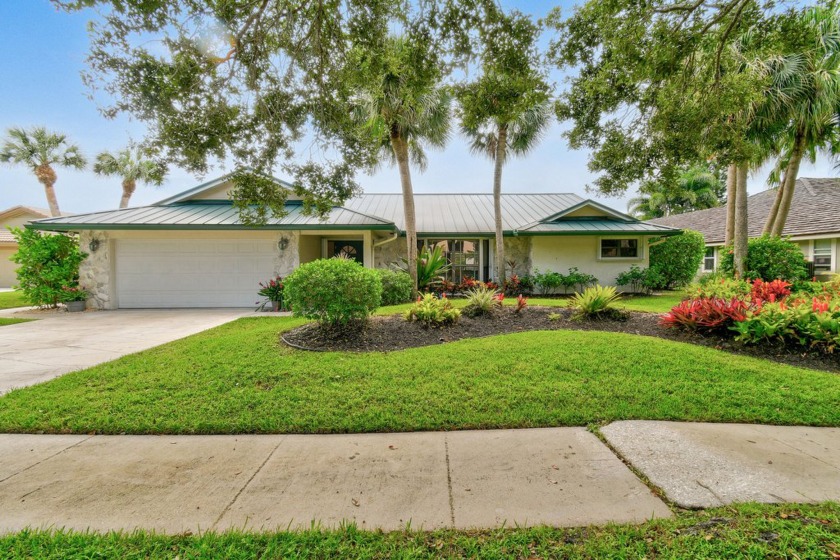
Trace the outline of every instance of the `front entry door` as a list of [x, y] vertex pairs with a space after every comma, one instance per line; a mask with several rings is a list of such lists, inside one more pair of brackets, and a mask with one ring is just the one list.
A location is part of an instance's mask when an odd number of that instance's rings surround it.
[[363, 250], [364, 245], [362, 240], [349, 240], [345, 241], [341, 240], [337, 240], [333, 242], [333, 256], [341, 256], [352, 259], [361, 264], [363, 264]]

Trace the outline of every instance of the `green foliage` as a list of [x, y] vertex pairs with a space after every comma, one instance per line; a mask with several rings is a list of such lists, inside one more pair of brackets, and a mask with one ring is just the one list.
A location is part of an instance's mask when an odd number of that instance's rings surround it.
[[464, 314], [470, 317], [490, 316], [502, 308], [503, 302], [500, 291], [484, 286], [480, 286], [466, 291], [467, 303], [463, 310]]
[[[787, 238], [771, 236], [762, 236], [749, 240], [744, 277], [750, 279], [761, 279], [767, 281], [778, 279], [793, 283], [807, 278], [807, 267], [806, 260], [798, 245]], [[730, 275], [734, 273], [732, 249], [728, 248], [723, 251], [719, 269], [724, 273]]]
[[459, 318], [461, 313], [460, 309], [453, 308], [451, 301], [445, 297], [438, 298], [433, 294], [424, 294], [417, 299], [410, 309], [405, 312], [404, 317], [407, 321], [411, 322], [416, 321], [422, 323], [426, 328], [433, 327], [440, 327], [456, 323]]
[[572, 297], [570, 304], [575, 310], [575, 317], [582, 318], [582, 317], [593, 318], [611, 315], [617, 317], [615, 305], [621, 298], [614, 286], [603, 286], [597, 285], [588, 288]]
[[78, 283], [79, 265], [87, 255], [80, 251], [77, 238], [66, 235], [50, 235], [27, 229], [11, 229], [19, 245], [19, 249], [10, 259], [18, 265], [17, 276], [19, 288], [31, 305], [56, 307], [58, 303], [66, 301], [73, 294], [66, 289], [76, 287]]
[[86, 166], [87, 162], [78, 146], [70, 143], [66, 135], [48, 130], [44, 127], [34, 127], [28, 130], [14, 126], [7, 131], [7, 135], [0, 149], [0, 162], [5, 163], [23, 165], [36, 172], [40, 166], [55, 166], [82, 169]]
[[[444, 254], [441, 246], [436, 246], [433, 250], [429, 250], [428, 246], [424, 246], [420, 251], [417, 257], [417, 262], [418, 290], [423, 291], [428, 290], [441, 282], [443, 277], [450, 268], [450, 266]], [[407, 271], [409, 266], [407, 261], [404, 257], [400, 266], [402, 271]]]
[[533, 280], [535, 285], [540, 288], [542, 294], [555, 294], [559, 288], [563, 288], [563, 293], [567, 293], [568, 290], [577, 288], [580, 292], [588, 286], [597, 282], [597, 277], [587, 273], [581, 273], [577, 267], [573, 267], [568, 270], [567, 275], [552, 271], [547, 271], [543, 272], [538, 269], [534, 272]]
[[659, 181], [649, 181], [639, 187], [640, 196], [631, 199], [628, 205], [628, 211], [639, 218], [645, 220], [715, 207], [725, 201], [726, 195], [725, 181], [718, 170], [706, 164], [696, 164], [680, 172], [677, 182], [663, 183]]
[[376, 272], [379, 276], [382, 286], [382, 306], [403, 304], [412, 301], [412, 282], [411, 278], [406, 272], [387, 269], [376, 269]]
[[643, 269], [633, 264], [630, 269], [621, 273], [617, 276], [615, 281], [616, 285], [621, 286], [629, 287], [631, 292], [636, 293], [648, 293], [654, 288], [662, 284], [662, 279], [657, 270], [647, 269]]
[[286, 303], [295, 316], [313, 319], [326, 326], [336, 326], [362, 322], [381, 305], [382, 285], [378, 274], [356, 262], [348, 259], [331, 258], [318, 260], [300, 265], [293, 273], [286, 277], [284, 284], [284, 295]]
[[704, 275], [698, 282], [686, 288], [686, 294], [692, 298], [708, 298], [730, 300], [734, 298], [743, 299], [750, 295], [751, 291], [751, 285], [746, 280], [736, 279], [720, 274]]
[[653, 271], [649, 287], [653, 289], [666, 289], [684, 286], [690, 283], [696, 275], [705, 254], [705, 242], [702, 233], [690, 230], [684, 230], [682, 234], [666, 238], [664, 241], [649, 248], [649, 269]]
[[766, 343], [791, 343], [832, 353], [840, 346], [840, 300], [827, 298], [815, 298], [811, 301], [801, 300], [791, 302], [767, 303], [756, 307], [747, 314], [746, 318], [730, 327], [737, 334], [736, 340], [749, 344]]

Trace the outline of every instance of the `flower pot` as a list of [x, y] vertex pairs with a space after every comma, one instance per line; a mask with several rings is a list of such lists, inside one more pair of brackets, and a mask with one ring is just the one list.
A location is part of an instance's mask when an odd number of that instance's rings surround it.
[[282, 306], [282, 302], [280, 301], [272, 301], [272, 309], [275, 313], [280, 311]]
[[66, 303], [67, 311], [72, 312], [81, 312], [85, 311], [86, 307], [86, 301], [70, 301]]

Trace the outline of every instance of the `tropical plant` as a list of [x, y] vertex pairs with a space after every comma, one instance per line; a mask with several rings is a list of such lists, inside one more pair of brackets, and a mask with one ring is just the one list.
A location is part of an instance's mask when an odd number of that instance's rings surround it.
[[787, 126], [776, 140], [775, 151], [780, 153], [776, 167], [771, 175], [771, 181], [779, 184], [774, 202], [768, 216], [762, 233], [780, 237], [786, 223], [802, 158], [808, 157], [813, 161], [817, 151], [823, 150], [834, 154], [840, 141], [840, 7], [835, 3], [824, 3], [807, 7], [784, 20], [785, 24], [779, 34], [786, 51], [765, 61], [765, 72], [773, 78], [773, 87], [779, 94], [769, 96], [764, 109], [769, 120], [782, 120]]
[[30, 305], [56, 307], [58, 303], [67, 301], [67, 297], [71, 294], [70, 289], [78, 287], [79, 275], [79, 265], [87, 255], [79, 250], [78, 238], [60, 234], [43, 234], [35, 230], [15, 228], [11, 230], [18, 244], [18, 250], [10, 259], [18, 265], [17, 272], [18, 286]]
[[418, 297], [416, 301], [413, 305], [404, 315], [405, 320], [411, 322], [415, 321], [421, 323], [425, 328], [450, 325], [456, 323], [460, 317], [461, 311], [453, 307], [451, 301], [444, 296], [439, 298], [432, 294], [425, 294]]
[[614, 286], [605, 286], [595, 285], [575, 294], [571, 300], [570, 305], [575, 311], [572, 317], [579, 318], [595, 318], [609, 316], [618, 318], [619, 310], [614, 306], [621, 298]]
[[643, 269], [633, 264], [629, 270], [618, 274], [615, 280], [616, 285], [629, 287], [631, 292], [636, 293], [640, 293], [643, 291], [648, 291], [648, 269]]
[[686, 294], [691, 298], [719, 299], [730, 300], [734, 298], [742, 299], [746, 300], [751, 293], [751, 284], [744, 280], [733, 278], [720, 274], [715, 274], [702, 277], [699, 282], [686, 288]]
[[[749, 252], [745, 264], [744, 278], [768, 280], [779, 279], [789, 282], [794, 282], [807, 279], [807, 264], [804, 256], [798, 245], [786, 238], [767, 236], [749, 239]], [[733, 254], [731, 250], [724, 250], [722, 256], [719, 269], [725, 274], [734, 274]]]
[[369, 316], [381, 305], [382, 285], [377, 272], [349, 259], [330, 258], [312, 261], [301, 265], [285, 278], [283, 292], [286, 303], [295, 316], [316, 320], [324, 327], [334, 327], [352, 325], [361, 326]]
[[474, 82], [457, 87], [458, 108], [462, 131], [470, 141], [471, 152], [484, 155], [494, 162], [493, 196], [494, 203], [496, 281], [504, 286], [506, 278], [501, 197], [502, 171], [509, 155], [523, 156], [532, 150], [541, 139], [552, 118], [552, 107], [549, 100], [550, 88], [541, 67], [542, 61], [536, 45], [541, 29], [531, 18], [515, 10], [507, 14], [499, 10], [490, 10], [484, 24], [478, 29], [483, 48], [481, 59], [482, 74]]
[[496, 290], [481, 285], [466, 292], [467, 303], [462, 312], [469, 317], [473, 317], [490, 316], [502, 308], [503, 302], [503, 294]]
[[679, 328], [696, 331], [719, 332], [724, 332], [735, 323], [745, 319], [750, 305], [747, 301], [737, 298], [728, 299], [700, 297], [683, 301], [675, 306], [661, 318], [661, 325], [670, 328]]
[[542, 271], [537, 268], [534, 272], [534, 284], [539, 288], [541, 293], [547, 295], [554, 294], [559, 288], [564, 287], [564, 276], [559, 273], [552, 271]]
[[384, 306], [401, 304], [410, 302], [412, 299], [412, 284], [411, 277], [405, 271], [395, 271], [387, 269], [377, 269], [376, 271], [379, 276], [382, 286], [382, 305]]
[[116, 176], [122, 178], [122, 195], [120, 201], [119, 208], [126, 208], [132, 195], [136, 189], [137, 182], [158, 186], [162, 184], [165, 178], [167, 170], [165, 165], [149, 158], [138, 147], [130, 146], [115, 153], [106, 151], [98, 154], [92, 168], [96, 174], [104, 176]]
[[649, 249], [649, 270], [651, 270], [651, 281], [648, 286], [654, 289], [666, 289], [684, 286], [692, 281], [697, 274], [705, 253], [705, 242], [702, 234], [692, 230], [684, 230], [681, 235], [667, 237], [659, 243], [651, 245]]
[[87, 291], [77, 286], [64, 286], [62, 289], [61, 301], [65, 302], [78, 301], [86, 301], [89, 295]]
[[[396, 164], [399, 170], [404, 214], [407, 249], [407, 262], [417, 262], [417, 241], [414, 196], [411, 175], [411, 163], [423, 172], [427, 163], [424, 146], [443, 147], [449, 138], [451, 100], [448, 93], [440, 87], [441, 72], [435, 55], [426, 42], [412, 35], [404, 37], [388, 37], [381, 51], [360, 53], [359, 64], [366, 68], [374, 68], [374, 77], [359, 88], [353, 113], [360, 129], [379, 146], [382, 156]], [[415, 291], [421, 288], [417, 269], [409, 267]]]
[[674, 183], [664, 184], [660, 182], [649, 182], [640, 188], [640, 196], [631, 199], [628, 203], [628, 212], [644, 220], [710, 208], [719, 206], [726, 196], [725, 185], [714, 171], [707, 165], [694, 165], [682, 171]]
[[582, 272], [576, 267], [569, 268], [568, 274], [564, 277], [563, 282], [564, 288], [576, 288], [580, 292], [584, 291], [589, 286], [597, 283], [597, 277], [591, 274]]
[[520, 313], [528, 306], [527, 299], [521, 294], [517, 296], [516, 304], [514, 310], [515, 313]]
[[428, 246], [424, 245], [421, 249], [419, 254], [415, 258], [416, 266], [413, 267], [408, 264], [413, 261], [405, 258], [401, 259], [401, 264], [397, 266], [404, 272], [409, 273], [414, 269], [415, 275], [412, 284], [416, 282], [416, 286], [422, 291], [430, 289], [443, 282], [445, 274], [449, 271], [450, 265], [446, 257], [443, 252], [443, 248], [439, 245], [430, 250]]
[[57, 179], [55, 167], [62, 167], [79, 170], [84, 168], [87, 163], [78, 146], [69, 142], [66, 135], [50, 131], [43, 127], [34, 127], [28, 130], [16, 127], [9, 129], [0, 149], [0, 162], [15, 165], [22, 165], [30, 169], [44, 188], [51, 214], [54, 218], [61, 215], [54, 187]]

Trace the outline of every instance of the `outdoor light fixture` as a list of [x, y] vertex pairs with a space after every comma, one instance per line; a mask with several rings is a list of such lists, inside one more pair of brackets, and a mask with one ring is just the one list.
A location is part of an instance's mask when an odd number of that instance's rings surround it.
[[95, 238], [90, 241], [90, 242], [88, 246], [91, 252], [96, 252], [98, 249], [100, 245], [100, 241]]
[[278, 243], [278, 248], [281, 252], [286, 250], [288, 246], [289, 242], [289, 240], [285, 237], [281, 237]]

